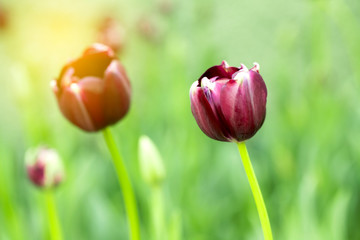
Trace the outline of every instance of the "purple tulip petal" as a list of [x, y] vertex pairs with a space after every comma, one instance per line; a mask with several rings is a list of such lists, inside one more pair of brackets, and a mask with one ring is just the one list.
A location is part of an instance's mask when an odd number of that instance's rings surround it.
[[205, 77], [207, 77], [209, 79], [214, 78], [212, 77], [217, 77], [220, 79], [231, 79], [232, 75], [239, 70], [239, 68], [233, 67], [229, 67], [227, 63], [224, 60], [221, 65], [217, 65], [210, 68], [206, 70], [204, 74], [202, 74], [198, 81], [199, 81], [198, 87], [199, 86], [201, 86], [201, 80]]
[[267, 91], [266, 86], [260, 74], [256, 71], [250, 70], [249, 73], [249, 90], [251, 102], [252, 103], [253, 115], [254, 123], [256, 128], [259, 129], [262, 125], [264, 121], [266, 113]]
[[27, 166], [27, 171], [29, 179], [36, 185], [39, 186], [44, 186], [45, 178], [45, 165], [43, 162], [39, 161], [32, 166]]
[[208, 136], [214, 139], [221, 141], [229, 141], [229, 139], [223, 134], [221, 124], [218, 119], [207, 99], [202, 88], [196, 86], [198, 82], [195, 82], [190, 90], [191, 110], [201, 130]]
[[251, 116], [251, 110], [248, 99], [246, 85], [245, 81], [239, 82], [234, 80], [230, 80], [222, 89], [220, 99], [221, 110], [224, 116], [225, 123], [229, 128], [231, 135], [233, 139], [247, 139], [252, 132], [253, 128], [251, 125], [252, 121]]
[[238, 141], [243, 141], [253, 136], [261, 126], [265, 117], [266, 95], [266, 87], [260, 75], [256, 72], [250, 71], [250, 72], [243, 74], [243, 78], [241, 81], [231, 80], [222, 88], [220, 100], [221, 109], [224, 116], [225, 122], [229, 127], [233, 138]]

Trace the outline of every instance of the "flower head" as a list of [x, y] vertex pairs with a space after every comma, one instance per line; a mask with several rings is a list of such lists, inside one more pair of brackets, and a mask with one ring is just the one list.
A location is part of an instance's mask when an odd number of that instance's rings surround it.
[[55, 94], [61, 111], [66, 118], [75, 125], [84, 130], [90, 132], [100, 130], [110, 125], [114, 124], [125, 116], [129, 109], [131, 93], [131, 86], [123, 66], [116, 58], [112, 49], [105, 45], [97, 43], [86, 49], [81, 57], [70, 62], [65, 65], [62, 70], [59, 77], [50, 83]]
[[31, 149], [26, 152], [25, 159], [25, 163], [28, 176], [32, 183], [40, 187], [45, 188], [50, 188], [58, 185], [64, 178], [64, 170], [61, 159], [55, 150], [51, 149], [42, 146], [35, 149]]
[[230, 67], [224, 60], [221, 65], [214, 66], [208, 69], [198, 80], [193, 83], [190, 90], [191, 110], [201, 130], [209, 137], [221, 141], [233, 141], [240, 142], [250, 138], [257, 132], [262, 125], [264, 121], [266, 113], [266, 107], [267, 91], [266, 86], [259, 72], [259, 65], [257, 64], [249, 70], [242, 64], [240, 68], [234, 67]]

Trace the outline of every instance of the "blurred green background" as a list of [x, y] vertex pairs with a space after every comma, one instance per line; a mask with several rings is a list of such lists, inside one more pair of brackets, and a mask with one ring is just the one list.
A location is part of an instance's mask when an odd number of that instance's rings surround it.
[[30, 147], [45, 144], [58, 150], [66, 166], [66, 180], [56, 191], [56, 199], [65, 239], [127, 239], [127, 224], [120, 190], [108, 151], [100, 134], [88, 134], [71, 125], [61, 114], [49, 85], [50, 80], [58, 76], [61, 68], [69, 59], [77, 57], [87, 46], [95, 41], [98, 27], [104, 17], [111, 16], [125, 29], [125, 43], [120, 58], [125, 66], [133, 87], [132, 107], [127, 117], [112, 128], [129, 170], [138, 200], [143, 240], [152, 239], [152, 189], [141, 177], [138, 159], [138, 137], [143, 134], [148, 135], [158, 147], [166, 168], [166, 177], [161, 190], [167, 239], [176, 240], [211, 240], [262, 239], [262, 231], [256, 208], [238, 152], [234, 144], [217, 142], [206, 137], [198, 127], [190, 111], [189, 90], [192, 83], [209, 67], [227, 60], [230, 65], [239, 66], [242, 62], [250, 68], [255, 61], [261, 65], [260, 71], [268, 87], [267, 117], [262, 128], [248, 143], [248, 148], [268, 210], [275, 240], [360, 239], [360, 0], [315, 0], [289, 1], [285, 0], [223, 1], [139, 0], [128, 1], [102, 0], [36, 0], [9, 0], [0, 2], [8, 17], [7, 25], [0, 33], [0, 239], [49, 239], [43, 193], [28, 181], [24, 167], [24, 152]]

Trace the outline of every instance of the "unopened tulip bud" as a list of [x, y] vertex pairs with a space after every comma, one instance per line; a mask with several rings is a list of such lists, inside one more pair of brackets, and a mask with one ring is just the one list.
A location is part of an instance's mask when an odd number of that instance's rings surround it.
[[146, 182], [150, 185], [155, 186], [161, 183], [165, 177], [165, 170], [161, 156], [158, 150], [154, 144], [149, 137], [145, 136], [141, 136], [139, 140], [139, 156], [140, 168], [142, 176]]
[[116, 58], [112, 49], [105, 45], [97, 43], [86, 49], [81, 57], [75, 60], [71, 61], [63, 67], [59, 77], [50, 83], [55, 94], [61, 111], [66, 118], [75, 125], [84, 130], [91, 132], [100, 130], [110, 125], [114, 124], [125, 116], [129, 109], [131, 93], [131, 86], [123, 66]]
[[99, 42], [104, 44], [108, 46], [113, 49], [116, 53], [121, 53], [122, 50], [124, 46], [125, 38], [125, 30], [120, 23], [119, 23], [114, 19], [110, 17], [106, 17], [101, 24], [98, 31], [98, 35], [97, 37]]
[[45, 188], [51, 188], [57, 186], [64, 178], [64, 170], [61, 159], [55, 150], [44, 147], [39, 147], [35, 149], [31, 149], [26, 152], [25, 159], [25, 163], [28, 176], [32, 183], [40, 187]]
[[221, 141], [229, 141], [240, 142], [251, 138], [261, 127], [265, 119], [266, 111], [267, 91], [266, 86], [259, 72], [259, 65], [257, 64], [249, 70], [242, 64], [240, 68], [234, 67], [230, 67], [225, 61], [220, 65], [214, 66], [208, 69], [192, 86], [190, 90], [191, 109], [197, 123], [202, 131], [211, 138]]

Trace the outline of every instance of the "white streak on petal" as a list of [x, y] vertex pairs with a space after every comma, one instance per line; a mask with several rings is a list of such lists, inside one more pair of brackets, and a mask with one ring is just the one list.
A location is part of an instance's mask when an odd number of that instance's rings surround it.
[[207, 88], [211, 90], [214, 90], [215, 86], [215, 82], [213, 82], [209, 79], [207, 77], [203, 77], [201, 80], [201, 88]]
[[92, 122], [89, 114], [81, 98], [81, 94], [80, 96], [81, 90], [77, 83], [72, 83], [70, 86], [70, 91], [72, 92], [76, 99], [78, 104], [79, 104], [80, 111], [83, 116], [85, 123], [88, 127], [88, 129], [94, 130], [95, 128]]

